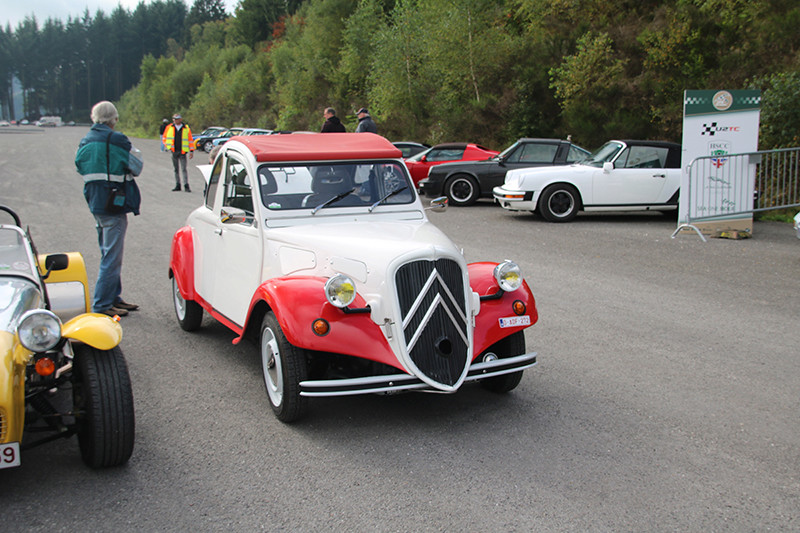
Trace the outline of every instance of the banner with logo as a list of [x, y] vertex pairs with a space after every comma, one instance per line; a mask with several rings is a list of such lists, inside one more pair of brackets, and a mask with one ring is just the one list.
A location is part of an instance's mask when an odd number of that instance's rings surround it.
[[[758, 135], [761, 94], [759, 90], [687, 90], [684, 94], [684, 112], [682, 152], [682, 176], [679, 211], [679, 224], [690, 223], [704, 234], [715, 234], [726, 231], [752, 232], [753, 193], [755, 181], [755, 164], [741, 164], [742, 158], [737, 158], [737, 165], [732, 165], [726, 155], [758, 151]], [[709, 155], [701, 161], [695, 159]]]

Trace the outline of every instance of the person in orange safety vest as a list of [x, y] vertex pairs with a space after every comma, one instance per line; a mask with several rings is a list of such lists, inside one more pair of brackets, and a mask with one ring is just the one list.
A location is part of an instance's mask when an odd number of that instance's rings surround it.
[[176, 191], [181, 191], [181, 182], [180, 175], [183, 174], [183, 183], [185, 192], [192, 192], [188, 182], [187, 159], [187, 153], [190, 160], [191, 159], [195, 148], [194, 141], [191, 131], [188, 125], [182, 123], [182, 116], [176, 113], [173, 117], [173, 123], [166, 127], [163, 134], [162, 140], [166, 150], [172, 152], [172, 159], [174, 171], [175, 183], [175, 187], [171, 190]]

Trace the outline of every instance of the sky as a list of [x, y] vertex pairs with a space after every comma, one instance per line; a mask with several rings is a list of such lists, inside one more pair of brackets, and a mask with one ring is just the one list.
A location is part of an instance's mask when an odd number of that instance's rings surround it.
[[[3, 0], [3, 7], [0, 11], [0, 25], [5, 29], [7, 24], [11, 24], [12, 32], [26, 16], [35, 15], [40, 28], [47, 18], [59, 19], [66, 22], [69, 17], [80, 19], [87, 8], [93, 17], [98, 9], [102, 9], [106, 15], [110, 15], [113, 10], [119, 5], [132, 12], [141, 0], [7, 0]], [[239, 0], [224, 0], [226, 11], [231, 15]], [[187, 7], [191, 7], [193, 0], [183, 0]], [[151, 0], [143, 0], [147, 3]]]

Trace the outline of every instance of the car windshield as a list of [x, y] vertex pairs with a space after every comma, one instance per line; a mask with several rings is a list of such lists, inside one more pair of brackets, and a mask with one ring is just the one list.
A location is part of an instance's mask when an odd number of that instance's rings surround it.
[[266, 164], [259, 167], [258, 173], [260, 193], [263, 205], [271, 210], [313, 209], [315, 213], [322, 209], [330, 209], [365, 206], [374, 209], [381, 205], [409, 204], [415, 200], [405, 165], [396, 161], [371, 161], [354, 163], [325, 163], [288, 166], [281, 164]]
[[506, 159], [517, 147], [521, 142], [517, 141], [497, 155], [490, 158], [495, 160]]
[[605, 144], [590, 156], [584, 160], [580, 161], [581, 164], [597, 167], [602, 167], [604, 163], [612, 161], [624, 146], [623, 144], [615, 141], [610, 141]]

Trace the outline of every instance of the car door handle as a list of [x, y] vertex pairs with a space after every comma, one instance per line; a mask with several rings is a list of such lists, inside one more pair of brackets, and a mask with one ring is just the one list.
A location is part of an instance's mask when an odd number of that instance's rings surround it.
[[653, 177], [660, 178], [666, 178], [666, 174], [654, 174]]
[[215, 230], [214, 228], [214, 233], [221, 236], [223, 232], [222, 228], [216, 228]]

